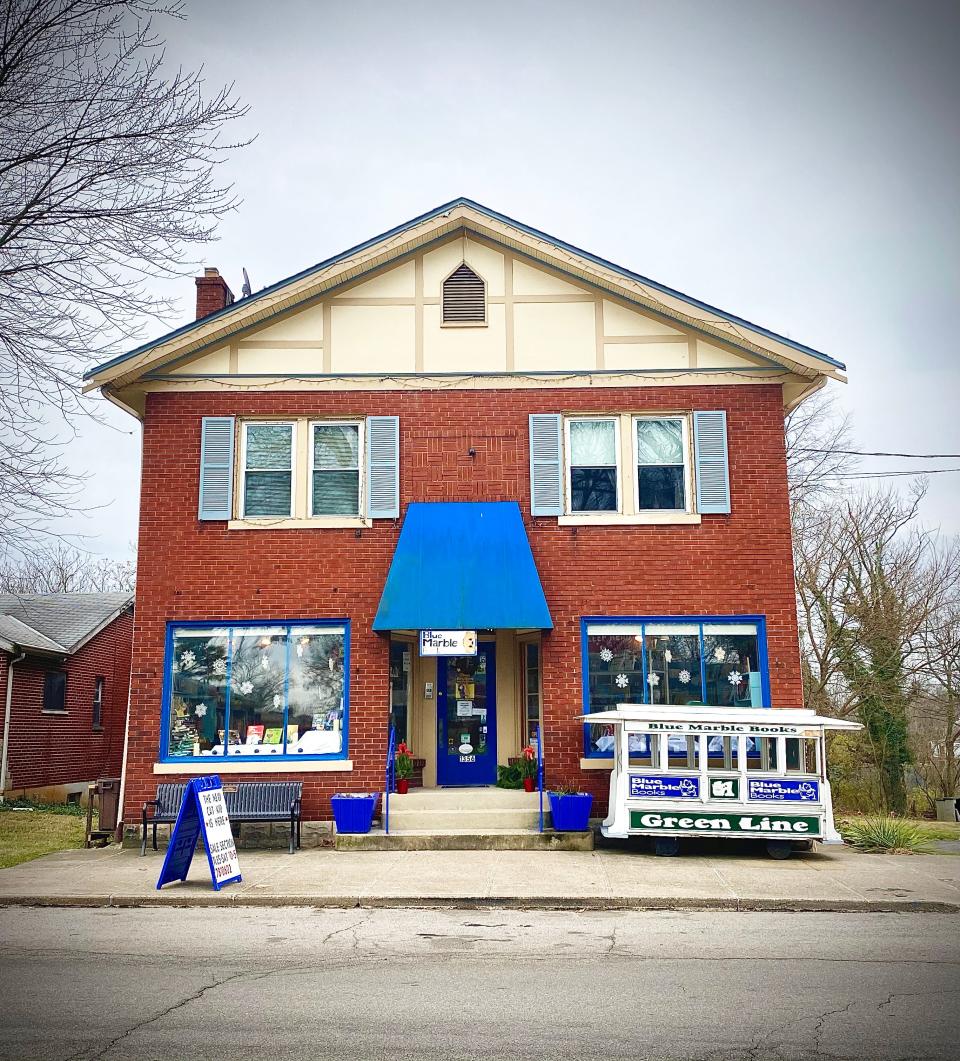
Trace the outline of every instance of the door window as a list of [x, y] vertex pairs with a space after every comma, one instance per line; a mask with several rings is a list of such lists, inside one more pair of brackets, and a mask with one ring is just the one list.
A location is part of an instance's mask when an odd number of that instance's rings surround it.
[[475, 657], [452, 657], [447, 661], [446, 676], [446, 745], [447, 755], [455, 757], [486, 754], [488, 739], [486, 654], [480, 651]]

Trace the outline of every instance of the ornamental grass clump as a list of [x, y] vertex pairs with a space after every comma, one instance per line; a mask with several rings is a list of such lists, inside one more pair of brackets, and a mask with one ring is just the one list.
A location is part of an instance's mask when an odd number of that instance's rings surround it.
[[893, 854], [922, 853], [929, 850], [929, 836], [924, 830], [911, 822], [900, 818], [879, 815], [844, 820], [840, 822], [840, 832], [846, 842], [864, 852], [881, 852]]

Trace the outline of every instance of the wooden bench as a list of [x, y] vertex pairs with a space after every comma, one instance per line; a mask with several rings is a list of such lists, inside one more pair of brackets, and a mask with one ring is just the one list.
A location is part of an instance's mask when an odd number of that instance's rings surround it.
[[[228, 782], [223, 784], [226, 808], [231, 823], [278, 822], [290, 822], [289, 850], [291, 854], [301, 845], [301, 782]], [[145, 855], [148, 825], [153, 825], [153, 849], [157, 850], [157, 825], [175, 823], [188, 785], [184, 781], [158, 784], [155, 799], [144, 803], [142, 810], [141, 856]]]

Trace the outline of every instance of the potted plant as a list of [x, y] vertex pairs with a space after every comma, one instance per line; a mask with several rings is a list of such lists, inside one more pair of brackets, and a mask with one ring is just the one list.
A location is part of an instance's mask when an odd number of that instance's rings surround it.
[[395, 760], [396, 792], [403, 795], [408, 792], [410, 780], [413, 773], [413, 759], [411, 750], [405, 742], [401, 741], [396, 749]]
[[553, 830], [579, 832], [588, 830], [590, 812], [593, 798], [591, 794], [579, 792], [559, 786], [548, 792], [551, 810]]
[[522, 753], [520, 763], [521, 773], [524, 790], [528, 792], [534, 791], [538, 764], [535, 749], [529, 745], [522, 749]]
[[339, 793], [332, 796], [331, 803], [337, 833], [369, 833], [378, 798], [378, 794], [350, 793]]

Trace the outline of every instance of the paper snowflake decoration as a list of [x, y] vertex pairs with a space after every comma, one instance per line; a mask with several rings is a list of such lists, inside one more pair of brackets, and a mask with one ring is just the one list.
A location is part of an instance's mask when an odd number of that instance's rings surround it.
[[196, 656], [191, 650], [185, 650], [180, 657], [180, 662], [181, 668], [186, 669], [192, 668], [196, 661]]
[[714, 652], [714, 659], [718, 662], [723, 662], [726, 656], [726, 651], [722, 647], [718, 646]]
[[282, 705], [282, 698], [279, 694], [275, 694], [273, 698], [273, 704], [274, 708], [279, 709]]
[[678, 680], [683, 684], [689, 684], [691, 680], [691, 674], [689, 670], [684, 669], [679, 672], [678, 676]]
[[738, 685], [741, 681], [743, 676], [739, 671], [733, 670], [728, 676], [728, 680], [731, 685]]
[[212, 668], [215, 674], [222, 675], [226, 674], [226, 660], [222, 658], [219, 658], [214, 661]]
[[654, 688], [659, 684], [660, 678], [658, 674], [654, 673], [650, 673], [647, 677], [647, 681], [650, 686]]
[[664, 658], [667, 663], [671, 662], [673, 657], [672, 658], [672, 653], [668, 648], [664, 653]]
[[621, 673], [616, 676], [615, 680], [615, 684], [620, 688], [627, 688], [629, 684], [629, 680], [626, 674]]
[[239, 691], [244, 695], [249, 695], [253, 690], [253, 683], [250, 681], [243, 681], [239, 687]]
[[195, 711], [196, 716], [201, 717], [205, 716], [207, 712], [208, 708], [206, 704], [201, 703], [196, 706]]
[[298, 643], [296, 647], [296, 653], [298, 657], [302, 657], [304, 650], [304, 646]]
[[266, 670], [270, 670], [270, 663], [268, 658], [265, 654], [261, 658], [261, 665], [262, 669]]
[[600, 657], [603, 662], [608, 663], [612, 661], [613, 657], [613, 653], [610, 648], [604, 647], [600, 652]]

